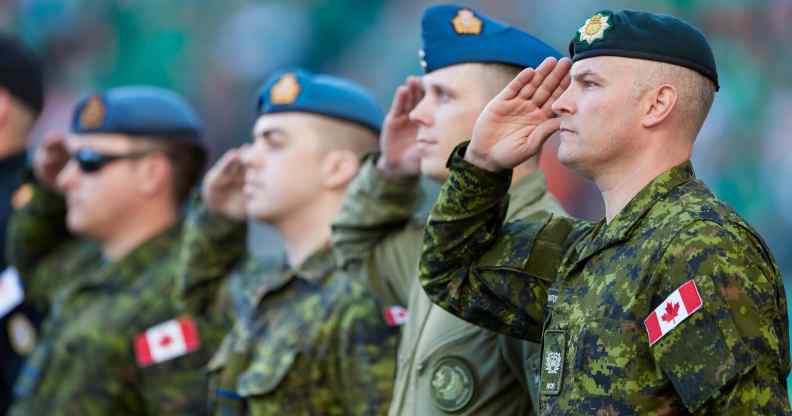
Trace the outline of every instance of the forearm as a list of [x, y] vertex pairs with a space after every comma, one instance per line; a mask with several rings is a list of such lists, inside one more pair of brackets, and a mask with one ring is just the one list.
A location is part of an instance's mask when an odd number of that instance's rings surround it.
[[550, 233], [550, 242], [540, 236], [554, 218], [550, 213], [540, 212], [520, 221], [502, 225], [508, 206], [508, 192], [511, 176], [509, 172], [493, 173], [482, 170], [463, 160], [465, 146], [460, 146], [455, 150], [449, 163], [451, 172], [432, 211], [425, 233], [419, 272], [419, 277], [427, 294], [434, 303], [468, 321], [495, 331], [525, 339], [538, 340], [543, 320], [547, 291], [553, 280], [562, 252], [562, 244], [568, 230]]
[[246, 222], [231, 220], [210, 212], [199, 198], [195, 198], [185, 223], [184, 234], [177, 268], [178, 296], [184, 301], [190, 312], [200, 315], [211, 305], [219, 294], [224, 279], [231, 271], [245, 253], [247, 228]]
[[15, 266], [23, 278], [31, 276], [34, 268], [52, 251], [71, 237], [66, 227], [66, 208], [64, 199], [58, 194], [34, 182], [28, 182], [24, 186], [31, 190], [32, 196], [28, 202], [15, 210], [9, 220], [5, 254], [9, 265]]
[[386, 178], [376, 167], [376, 156], [372, 155], [366, 158], [359, 174], [349, 187], [340, 212], [333, 223], [332, 238], [336, 255], [343, 265], [356, 261], [365, 261], [376, 244], [392, 233], [403, 228], [411, 219], [420, 196], [420, 186], [417, 178]]

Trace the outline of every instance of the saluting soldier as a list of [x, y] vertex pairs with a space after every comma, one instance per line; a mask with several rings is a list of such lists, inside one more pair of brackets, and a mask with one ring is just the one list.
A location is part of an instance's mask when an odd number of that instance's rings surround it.
[[[345, 268], [367, 280], [385, 303], [385, 312], [392, 324], [402, 326], [402, 339], [399, 349], [398, 372], [390, 415], [505, 415], [530, 413], [538, 384], [539, 344], [499, 334], [468, 323], [431, 304], [417, 280], [417, 267], [425, 219], [414, 212], [420, 194], [419, 174], [441, 183], [449, 176], [445, 163], [455, 145], [471, 136], [476, 119], [487, 103], [524, 68], [537, 66], [548, 56], [559, 57], [558, 52], [540, 40], [519, 29], [494, 20], [471, 9], [452, 5], [428, 7], [422, 19], [423, 48], [420, 52], [425, 73], [421, 78], [411, 77], [397, 89], [381, 135], [382, 154], [368, 158], [359, 177], [354, 181], [334, 226], [333, 236], [338, 255]], [[510, 218], [522, 218], [537, 210], [562, 211], [557, 202], [547, 190], [544, 175], [538, 168], [538, 156], [526, 160], [516, 168], [509, 192], [511, 197]]]
[[[579, 28], [570, 44], [571, 59], [547, 60], [535, 70], [525, 70], [492, 101], [477, 122], [470, 144], [456, 149], [450, 161], [451, 174], [431, 214], [421, 259], [420, 279], [434, 302], [462, 317], [488, 328], [543, 343], [540, 392], [543, 414], [791, 414], [785, 379], [790, 371], [787, 304], [778, 268], [762, 239], [751, 226], [696, 179], [689, 159], [695, 138], [706, 117], [719, 83], [711, 48], [701, 32], [675, 17], [632, 11], [600, 11]], [[607, 216], [600, 222], [575, 221], [545, 212], [503, 225], [512, 167], [535, 154], [550, 134], [560, 129], [559, 161], [593, 180], [603, 194]]]
[[[209, 365], [211, 412], [218, 415], [360, 415], [385, 414], [393, 387], [397, 330], [386, 325], [377, 303], [362, 284], [339, 271], [330, 245], [330, 224], [340, 207], [348, 184], [358, 172], [361, 156], [376, 149], [383, 112], [366, 90], [347, 80], [297, 69], [274, 74], [262, 87], [258, 105], [258, 117], [253, 128], [253, 143], [226, 153], [208, 173], [202, 188], [203, 203], [198, 205], [190, 217], [185, 238], [182, 279], [185, 286], [213, 287], [217, 296], [223, 296], [224, 286], [231, 288], [236, 322]], [[262, 271], [245, 249], [246, 219], [271, 223], [280, 233], [285, 243], [286, 259], [280, 270]], [[238, 264], [233, 270], [207, 267], [206, 260], [216, 253], [227, 257], [227, 264]]]
[[29, 298], [52, 303], [39, 339], [15, 386], [11, 415], [193, 415], [206, 413], [206, 378], [202, 369], [220, 340], [221, 323], [185, 314], [175, 296], [176, 282], [175, 268], [180, 249], [182, 204], [204, 168], [206, 147], [202, 139], [203, 125], [184, 99], [171, 91], [153, 87], [132, 86], [115, 88], [85, 98], [76, 104], [69, 136], [51, 135], [37, 151], [29, 184], [33, 196], [14, 213], [9, 232], [10, 263], [18, 269]]

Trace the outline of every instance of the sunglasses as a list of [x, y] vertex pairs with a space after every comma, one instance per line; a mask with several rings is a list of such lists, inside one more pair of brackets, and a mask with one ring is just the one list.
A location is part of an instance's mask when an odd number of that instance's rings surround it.
[[158, 150], [150, 150], [141, 152], [137, 152], [121, 155], [109, 155], [103, 154], [91, 149], [83, 148], [78, 150], [70, 156], [76, 163], [80, 170], [85, 173], [93, 173], [97, 172], [110, 163], [120, 160], [140, 159], [157, 151]]

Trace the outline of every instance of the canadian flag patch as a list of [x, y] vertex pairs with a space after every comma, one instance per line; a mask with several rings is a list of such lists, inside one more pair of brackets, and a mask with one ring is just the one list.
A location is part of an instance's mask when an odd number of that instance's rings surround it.
[[408, 319], [408, 310], [401, 306], [395, 305], [384, 309], [383, 313], [387, 324], [392, 327], [404, 325]]
[[648, 334], [650, 347], [658, 341], [666, 334], [702, 307], [703, 302], [696, 285], [693, 280], [689, 280], [672, 293], [643, 321]]
[[145, 367], [185, 355], [197, 350], [200, 346], [200, 340], [197, 326], [191, 318], [183, 317], [184, 318], [170, 320], [152, 327], [135, 337], [134, 346], [137, 362], [140, 367]]

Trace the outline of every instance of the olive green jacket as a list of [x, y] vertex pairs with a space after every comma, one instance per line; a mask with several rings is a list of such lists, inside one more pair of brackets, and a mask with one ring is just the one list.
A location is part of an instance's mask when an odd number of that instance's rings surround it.
[[[361, 281], [367, 281], [388, 307], [399, 306], [407, 309], [409, 318], [403, 326], [398, 359], [398, 370], [391, 415], [436, 415], [450, 414], [489, 415], [527, 414], [531, 407], [531, 392], [535, 394], [538, 381], [539, 345], [495, 333], [470, 324], [431, 304], [417, 281], [417, 266], [425, 219], [412, 217], [419, 197], [418, 180], [393, 180], [384, 178], [376, 169], [374, 158], [369, 158], [358, 176], [350, 187], [341, 212], [333, 225], [333, 240], [339, 260], [349, 272], [357, 274]], [[510, 191], [515, 201], [509, 214], [511, 218], [521, 218], [537, 210], [545, 209], [561, 212], [559, 205], [547, 191], [543, 174], [538, 171], [515, 184]]]

